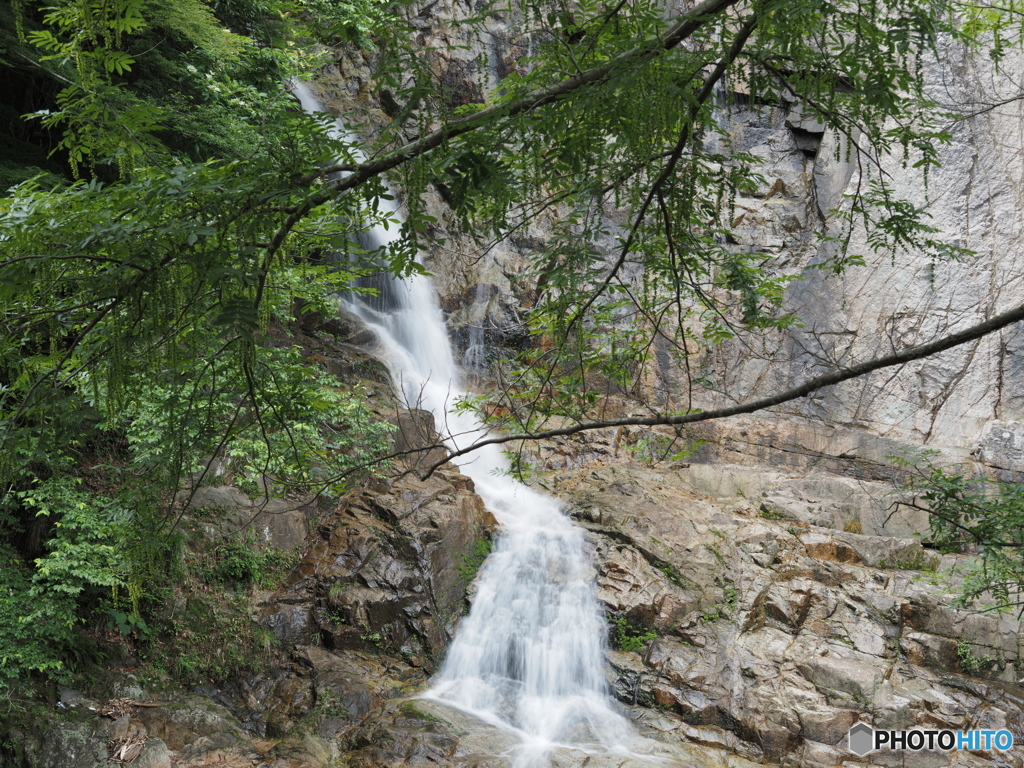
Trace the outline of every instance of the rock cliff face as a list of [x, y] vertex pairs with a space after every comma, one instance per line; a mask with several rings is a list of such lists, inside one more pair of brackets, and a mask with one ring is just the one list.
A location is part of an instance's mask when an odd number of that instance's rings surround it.
[[[808, 522], [814, 495], [836, 481], [829, 476], [752, 475], [729, 468], [644, 469], [628, 465], [605, 464], [560, 474], [551, 484], [583, 526], [598, 535], [599, 595], [611, 612], [659, 632], [639, 653], [610, 653], [616, 695], [627, 704], [643, 703], [663, 712], [650, 723], [675, 737], [726, 748], [752, 760], [808, 765], [838, 765], [851, 758], [844, 741], [851, 725], [862, 719], [880, 728], [976, 728], [978, 723], [1003, 723], [1016, 732], [1021, 728], [1019, 623], [949, 608], [949, 585], [935, 574], [959, 569], [961, 562], [924, 550], [916, 539], [855, 534]], [[850, 495], [866, 505], [879, 500], [885, 488], [867, 483]], [[947, 754], [916, 755], [914, 765], [946, 765]], [[827, 490], [819, 500], [821, 513], [840, 496]]]
[[[959, 261], [932, 261], [910, 252], [872, 251], [862, 227], [853, 230], [848, 252], [862, 254], [866, 263], [839, 276], [812, 268], [837, 247], [816, 237], [843, 235], [842, 225], [832, 212], [847, 205], [843, 197], [871, 178], [872, 159], [849, 151], [844, 140], [803, 114], [799, 103], [772, 108], [733, 107], [724, 119], [735, 147], [762, 159], [763, 188], [736, 202], [736, 248], [766, 252], [771, 270], [798, 277], [786, 292], [784, 307], [800, 319], [800, 326], [776, 336], [727, 344], [706, 353], [699, 366], [711, 389], [694, 393], [704, 408], [762, 397], [828, 371], [966, 328], [1018, 303], [1024, 294], [1024, 239], [1019, 212], [1024, 205], [1021, 124], [1024, 114], [1012, 73], [1024, 69], [1020, 55], [1005, 58], [999, 73], [986, 58], [949, 43], [928, 67], [931, 95], [940, 103], [969, 116], [945, 126], [953, 138], [940, 151], [941, 166], [925, 174], [916, 155], [878, 158], [893, 192], [929, 212], [942, 240], [976, 253]], [[833, 387], [764, 415], [713, 425], [710, 435], [729, 446], [714, 458], [803, 466], [818, 459], [837, 469], [836, 457], [877, 464], [902, 444], [941, 448], [953, 458], [973, 457], [994, 470], [1023, 471], [1024, 419], [1024, 330], [1014, 327], [919, 362], [883, 371]], [[513, 347], [522, 341], [519, 323], [533, 287], [522, 279], [529, 252], [546, 238], [549, 222], [539, 218], [525, 234], [480, 253], [474, 243], [454, 236], [428, 259], [464, 363], [478, 372], [497, 347]], [[481, 34], [451, 24], [469, 14], [468, 7], [444, 0], [412, 7], [426, 55], [433, 56], [436, 78], [470, 100], [479, 100], [481, 88], [515, 64], [518, 19], [511, 14], [494, 14]], [[368, 89], [371, 62], [342, 55], [317, 86], [325, 103], [362, 112], [370, 123], [386, 120], [386, 97]], [[678, 372], [663, 365], [650, 391], [671, 398], [686, 394]], [[447, 218], [440, 195], [431, 203], [442, 222]]]
[[[865, 254], [867, 264], [836, 276], [809, 269], [828, 249], [802, 237], [808, 229], [796, 226], [796, 218], [831, 235], [839, 231], [828, 211], [867, 177], [864, 165], [835, 161], [835, 138], [826, 132], [819, 149], [800, 166], [801, 129], [792, 121], [795, 108], [774, 124], [753, 131], [742, 123], [732, 129], [744, 147], [765, 155], [767, 184], [782, 194], [743, 202], [750, 242], [777, 254], [778, 269], [801, 276], [786, 292], [786, 307], [800, 316], [803, 327], [792, 330], [755, 357], [735, 344], [716, 352], [710, 367], [723, 391], [739, 399], [763, 396], [840, 365], [846, 365], [955, 332], [1020, 303], [1022, 295], [1021, 182], [1021, 103], [1015, 100], [985, 110], [1017, 93], [1013, 84], [993, 71], [990, 63], [950, 45], [928, 71], [932, 96], [975, 116], [948, 124], [952, 139], [940, 152], [941, 165], [927, 175], [896, 158], [881, 158], [895, 192], [928, 211], [943, 240], [977, 253], [959, 261], [932, 262], [910, 253], [871, 252], [863, 228], [854, 228], [849, 252]], [[806, 440], [809, 451], [834, 456], [844, 453], [877, 461], [897, 442], [937, 447], [963, 458], [969, 454], [995, 469], [1020, 471], [1023, 368], [1018, 361], [1024, 330], [1015, 327], [902, 368], [885, 370], [828, 389], [756, 421], [763, 434], [750, 440], [758, 454], [777, 436], [794, 447]], [[738, 440], [740, 428], [723, 427], [719, 433]], [[1020, 71], [1021, 60], [1008, 62], [1007, 71]], [[831, 452], [823, 442], [837, 441]]]

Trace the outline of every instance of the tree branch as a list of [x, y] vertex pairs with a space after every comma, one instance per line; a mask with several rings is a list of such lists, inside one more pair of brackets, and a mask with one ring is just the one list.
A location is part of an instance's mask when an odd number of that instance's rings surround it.
[[635, 238], [651, 204], [668, 178], [673, 174], [680, 159], [693, 134], [693, 127], [699, 113], [705, 103], [713, 94], [715, 87], [724, 75], [727, 69], [742, 51], [757, 22], [756, 14], [745, 21], [725, 56], [719, 61], [699, 92], [691, 106], [689, 118], [682, 128], [678, 139], [662, 171], [652, 185], [638, 212], [634, 216], [634, 220], [617, 259], [600, 285], [590, 295], [579, 310], [570, 319], [567, 325], [566, 333], [580, 320], [606, 290], [624, 264], [634, 242]]
[[535, 90], [511, 102], [493, 105], [476, 113], [443, 126], [387, 155], [368, 162], [355, 165], [347, 163], [324, 167], [299, 179], [300, 184], [309, 184], [334, 172], [350, 171], [351, 175], [332, 185], [332, 191], [338, 192], [357, 187], [369, 179], [430, 151], [449, 139], [475, 130], [498, 120], [529, 112], [561, 99], [586, 86], [603, 80], [617, 70], [627, 66], [635, 66], [652, 59], [660, 53], [677, 47], [708, 21], [738, 2], [738, 0], [705, 0], [683, 16], [663, 34], [598, 66], [556, 83]]
[[585, 422], [567, 427], [527, 433], [488, 437], [468, 447], [451, 452], [447, 460], [437, 462], [426, 469], [427, 476], [447, 461], [467, 454], [483, 446], [523, 440], [536, 440], [570, 435], [589, 430], [623, 426], [646, 426], [679, 425], [707, 421], [756, 412], [804, 397], [820, 389], [862, 376], [877, 370], [911, 362], [981, 338], [1024, 319], [1024, 303], [1014, 308], [961, 331], [931, 342], [911, 347], [880, 358], [873, 359], [814, 378], [798, 386], [768, 397], [741, 404], [717, 409], [679, 414], [666, 414], [649, 417], [633, 417]]

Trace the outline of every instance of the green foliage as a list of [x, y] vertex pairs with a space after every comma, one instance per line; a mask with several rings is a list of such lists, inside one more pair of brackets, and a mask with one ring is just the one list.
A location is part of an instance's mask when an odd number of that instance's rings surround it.
[[[725, 617], [735, 610], [739, 602], [740, 594], [738, 590], [732, 582], [727, 582], [723, 589], [723, 598], [721, 602], [707, 606], [702, 610], [701, 617], [705, 622], [712, 623], [717, 621]], [[717, 551], [709, 549], [709, 551], [716, 553], [716, 557], [721, 558]]]
[[623, 617], [614, 617], [612, 621], [611, 640], [612, 646], [617, 650], [629, 652], [641, 652], [648, 642], [658, 637], [658, 633], [636, 624]]
[[40, 594], [33, 581], [33, 570], [22, 561], [12, 549], [5, 546], [0, 551], [0, 649], [0, 687], [4, 688], [19, 681], [25, 681], [35, 674], [42, 673], [62, 680], [67, 674], [66, 660], [80, 642], [73, 629], [77, 619], [75, 602], [65, 594]]
[[716, 604], [704, 609], [702, 612], [701, 617], [705, 622], [712, 623], [719, 620], [723, 617], [723, 606]]
[[[29, 31], [24, 38], [45, 53], [38, 61], [72, 61], [77, 78], [56, 96], [57, 112], [45, 111], [36, 114], [47, 128], [61, 127], [65, 131], [58, 147], [66, 152], [75, 175], [83, 162], [116, 157], [122, 169], [129, 167], [143, 154], [156, 146], [150, 137], [160, 118], [159, 111], [135, 99], [114, 85], [113, 78], [129, 72], [135, 60], [125, 48], [126, 37], [139, 32], [147, 25], [142, 13], [143, 0], [115, 0], [102, 3], [58, 3], [46, 8], [42, 20], [45, 27]], [[19, 1], [14, 9], [17, 14], [25, 10]]]
[[[11, 160], [51, 170], [65, 160], [73, 174], [91, 177], [70, 186], [53, 184], [53, 176], [23, 184], [0, 202], [0, 423], [0, 549], [4, 553], [0, 688], [34, 674], [64, 676], [81, 654], [83, 630], [107, 631], [140, 649], [155, 643], [189, 679], [219, 678], [243, 669], [268, 643], [248, 617], [207, 597], [208, 584], [180, 566], [177, 494], [217, 458], [237, 484], [252, 493], [342, 492], [375, 466], [390, 447], [390, 426], [373, 416], [359, 389], [312, 368], [282, 330], [297, 306], [330, 314], [334, 292], [360, 274], [373, 255], [362, 254], [346, 235], [384, 216], [376, 211], [379, 182], [341, 205], [325, 206], [329, 196], [295, 177], [352, 150], [348, 143], [329, 136], [330, 122], [297, 114], [280, 84], [295, 62], [316, 57], [282, 33], [281, 14], [297, 13], [316, 23], [316, 10], [284, 2], [132, 0], [93, 4], [59, 0], [44, 7], [17, 1], [0, 24], [0, 41], [30, 67], [32, 82], [50, 82], [50, 99], [21, 130], [58, 148], [52, 165], [28, 151]], [[290, 558], [237, 541], [224, 544], [204, 572], [212, 583], [271, 585]], [[180, 578], [191, 584], [185, 609], [170, 618], [159, 613]], [[326, 8], [335, 26], [359, 9]], [[11, 167], [12, 181], [39, 172]], [[224, 18], [256, 39], [228, 31]], [[404, 271], [412, 254], [390, 260]], [[305, 36], [308, 26], [292, 24], [290, 32]]]
[[[907, 469], [909, 474], [900, 491], [901, 498], [893, 504], [927, 512], [930, 523], [930, 537], [933, 545], [945, 552], [973, 552], [977, 555], [963, 570], [964, 576], [957, 605], [969, 605], [980, 599], [988, 603], [990, 610], [1006, 610], [1021, 604], [1019, 595], [1024, 587], [1024, 540], [1020, 537], [1024, 526], [1024, 484], [998, 482], [988, 477], [972, 477], [964, 466], [940, 467], [932, 463], [933, 451], [923, 451], [918, 453], [891, 457], [896, 464]], [[931, 562], [904, 564], [919, 567], [934, 567]]]
[[209, 573], [214, 581], [243, 585], [254, 584], [264, 588], [272, 587], [280, 581], [281, 576], [295, 564], [296, 558], [293, 554], [271, 547], [259, 549], [251, 530], [246, 537], [229, 539], [220, 544], [215, 551], [215, 558]]
[[5, 544], [0, 544], [0, 554], [3, 560], [0, 608], [0, 675], [0, 689], [35, 672], [59, 678], [67, 675], [69, 660], [81, 651], [83, 641], [79, 634], [82, 606], [107, 603], [112, 594], [132, 594], [135, 581], [130, 554], [132, 512], [119, 500], [93, 496], [81, 486], [80, 478], [55, 476], [43, 481], [37, 477], [27, 490], [9, 492], [0, 502], [0, 524], [11, 525], [12, 510], [18, 508], [45, 525], [48, 534], [41, 556], [28, 563]]
[[878, 567], [883, 569], [906, 570], [913, 570], [935, 572], [937, 562], [941, 559], [939, 555], [931, 557], [922, 552], [918, 552], [913, 555], [901, 559], [897, 558], [892, 560], [882, 559], [878, 562]]
[[[277, 475], [281, 482], [336, 488], [346, 470], [363, 464], [386, 443], [386, 427], [376, 425], [357, 396], [340, 391], [340, 383], [305, 366], [297, 351], [255, 342], [272, 318], [288, 319], [297, 299], [325, 309], [334, 280], [346, 280], [346, 273], [249, 246], [249, 238], [272, 237], [274, 224], [264, 222], [257, 200], [264, 199], [278, 173], [241, 176], [235, 163], [194, 165], [146, 175], [123, 185], [81, 184], [60, 193], [22, 187], [0, 218], [0, 234], [6, 241], [8, 258], [0, 267], [0, 305], [5, 311], [0, 349], [0, 373], [7, 385], [0, 393], [1, 439], [26, 457], [57, 441], [51, 403], [56, 392], [72, 394], [65, 426], [103, 415], [106, 429], [126, 429], [139, 463], [178, 479], [203, 456], [235, 454], [250, 480], [257, 470]], [[237, 212], [251, 206], [251, 218], [241, 221]], [[311, 464], [314, 460], [325, 468], [314, 478]], [[335, 225], [326, 222], [322, 236], [330, 237]]]
[[[53, 175], [17, 186], [0, 204], [0, 537], [7, 561], [2, 627], [4, 679], [63, 670], [84, 616], [106, 617], [131, 637], [173, 631], [183, 645], [169, 652], [179, 670], [199, 681], [245, 669], [246, 659], [203, 638], [241, 633], [255, 656], [266, 644], [245, 614], [212, 604], [198, 584], [183, 610], [158, 626], [152, 611], [170, 588], [158, 570], [176, 562], [177, 495], [212, 457], [228, 463], [232, 478], [247, 490], [344, 492], [390, 443], [355, 389], [310, 368], [282, 331], [299, 304], [330, 312], [332, 294], [381, 264], [398, 275], [421, 270], [414, 257], [431, 230], [424, 194], [435, 187], [450, 199], [460, 226], [475, 236], [518, 237], [542, 214], [557, 213], [553, 236], [532, 253], [527, 276], [538, 286], [521, 355], [506, 364], [506, 387], [494, 403], [477, 403], [497, 424], [529, 429], [546, 418], [584, 419], [608, 393], [641, 397], [656, 354], [685, 370], [695, 391], [709, 383], [689, 367], [697, 354], [742, 335], [773, 333], [795, 323], [780, 310], [789, 278], [771, 267], [770, 254], [734, 247], [737, 198], [763, 186], [758, 158], [732, 147], [713, 106], [715, 86], [727, 78], [752, 96], [755, 109], [792, 100], [838, 135], [858, 131], [859, 141], [836, 152], [861, 153], [865, 179], [836, 217], [866, 229], [871, 248], [919, 250], [939, 259], [966, 255], [945, 243], [922, 205], [896, 199], [872, 163], [887, 153], [926, 170], [935, 163], [949, 117], [926, 96], [921, 62], [944, 36], [970, 45], [983, 38], [997, 60], [1018, 35], [1014, 14], [925, 0], [820, 3], [809, 0], [765, 0], [723, 7], [684, 24], [652, 0], [617, 5], [528, 3], [509, 16], [530, 55], [499, 63], [505, 77], [492, 93], [450, 71], [417, 41], [417, 21], [403, 4], [358, 0], [110, 0], [14, 0], [0, 22], [0, 45], [17, 55], [3, 66], [25, 93], [42, 93], [30, 122], [18, 121], [19, 142], [57, 148], [52, 160], [0, 158], [5, 180], [21, 180], [38, 167]], [[333, 117], [299, 115], [280, 85], [290, 74], [324, 60], [316, 40], [375, 49], [372, 84], [392, 119], [381, 127], [376, 104], [362, 99], [345, 118], [351, 126], [375, 126], [362, 156], [349, 140], [332, 136]], [[1016, 501], [970, 518], [977, 499], [955, 488], [960, 529], [935, 528], [951, 547], [967, 527], [983, 568], [972, 584], [1015, 595], [1020, 570], [1011, 531]], [[401, 187], [408, 214], [398, 241], [384, 253], [363, 253], [350, 236], [389, 217], [381, 208], [384, 171]], [[220, 578], [243, 583], [269, 566], [226, 544]], [[499, 5], [485, 5], [452, 22], [458, 35], [484, 28]], [[838, 271], [865, 261], [840, 241], [821, 267]], [[336, 161], [352, 173], [333, 179], [320, 169]], [[54, 171], [64, 168], [78, 183], [56, 187]], [[629, 210], [625, 225], [613, 228], [608, 213]], [[469, 575], [487, 553], [475, 552], [465, 565]], [[10, 542], [37, 541], [17, 552]]]
[[731, 609], [736, 607], [739, 601], [739, 591], [734, 586], [730, 585], [724, 588], [724, 604]]
[[706, 441], [702, 440], [688, 441], [683, 441], [680, 435], [669, 435], [653, 431], [649, 431], [638, 438], [630, 447], [635, 459], [651, 467], [664, 462], [686, 461]]
[[148, 24], [160, 29], [171, 31], [178, 37], [186, 41], [200, 51], [221, 62], [235, 62], [242, 57], [247, 46], [251, 42], [249, 38], [232, 32], [220, 23], [213, 8], [199, 0], [149, 0], [144, 7]]
[[182, 474], [204, 473], [210, 455], [225, 458], [235, 484], [253, 496], [264, 494], [263, 478], [272, 478], [280, 487], [335, 494], [349, 485], [352, 471], [371, 466], [388, 449], [391, 425], [374, 417], [360, 396], [362, 391], [343, 392], [339, 381], [306, 365], [296, 349], [256, 349], [256, 365], [247, 371], [234, 368], [238, 359], [209, 360], [197, 376], [171, 369], [158, 385], [142, 389], [120, 416], [136, 463], [172, 483]]
[[318, 39], [328, 44], [346, 43], [369, 49], [374, 49], [373, 38], [387, 25], [394, 22], [393, 9], [384, 0], [305, 0], [301, 5], [305, 11], [303, 17], [309, 25], [310, 32]]
[[[47, 543], [47, 554], [35, 560], [34, 594], [39, 596], [52, 593], [77, 598], [85, 591], [94, 588], [119, 589], [127, 586], [128, 563], [125, 554], [118, 546], [125, 537], [132, 512], [117, 501], [93, 497], [82, 491], [79, 478], [56, 476], [25, 491], [14, 492], [15, 496], [29, 513], [53, 519], [53, 536]], [[25, 621], [32, 621], [39, 617], [31, 613]]]
[[[265, 478], [276, 493], [289, 488], [338, 494], [364, 473], [389, 446], [390, 426], [374, 418], [358, 391], [309, 366], [296, 349], [263, 336], [271, 321], [288, 321], [296, 301], [327, 309], [333, 281], [347, 276], [306, 258], [302, 238], [292, 238], [273, 278], [262, 264], [268, 256], [247, 245], [249, 237], [272, 236], [272, 223], [261, 232], [256, 218], [243, 222], [238, 211], [264, 196], [277, 172], [240, 179], [233, 163], [206, 164], [142, 173], [122, 184], [81, 183], [66, 190], [46, 191], [30, 185], [20, 188], [0, 212], [0, 234], [6, 247], [0, 273], [3, 336], [0, 340], [0, 471], [9, 490], [0, 504], [0, 535], [9, 540], [49, 519], [53, 532], [22, 586], [39, 600], [11, 600], [20, 612], [13, 630], [23, 648], [4, 662], [3, 678], [18, 678], [20, 669], [59, 674], [83, 619], [108, 599], [117, 611], [140, 617], [139, 592], [168, 554], [162, 550], [181, 515], [171, 502], [188, 477], [214, 457], [227, 462], [237, 483], [252, 492], [262, 491]], [[81, 487], [84, 467], [110, 475], [105, 494]], [[113, 465], [100, 461], [101, 443], [114, 440], [120, 447]], [[327, 237], [336, 226], [325, 219]]]
[[655, 566], [665, 577], [669, 582], [677, 586], [682, 586], [683, 582], [682, 578], [675, 567], [668, 563], [655, 564]]
[[141, 637], [136, 626], [136, 652], [146, 669], [170, 671], [175, 679], [186, 685], [221, 684], [233, 678], [244, 677], [266, 669], [276, 644], [275, 637], [257, 623], [253, 614], [253, 588], [275, 588], [296, 562], [295, 554], [268, 547], [259, 549], [251, 531], [224, 539], [214, 546], [200, 539], [187, 549], [173, 550], [161, 559], [159, 572], [149, 574], [141, 599], [143, 611], [148, 618]]
[[461, 564], [458, 568], [458, 572], [461, 578], [468, 582], [473, 580], [484, 561], [489, 556], [493, 549], [492, 541], [488, 538], [477, 540], [470, 553], [464, 556]]
[[110, 609], [107, 613], [109, 617], [108, 627], [112, 629], [116, 629], [122, 637], [127, 637], [130, 635], [135, 634], [143, 638], [149, 634], [149, 628], [143, 618], [133, 611]]
[[168, 664], [177, 678], [187, 685], [221, 683], [235, 677], [249, 675], [266, 669], [275, 640], [271, 634], [259, 626], [250, 614], [246, 597], [240, 594], [233, 597], [216, 597], [188, 589], [184, 597], [183, 605], [169, 617], [162, 620], [161, 627], [164, 639], [154, 643], [147, 656]]
[[360, 637], [361, 640], [374, 646], [379, 649], [383, 649], [383, 636], [378, 632], [370, 632], [368, 625], [362, 625], [364, 630]]
[[987, 655], [980, 657], [976, 656], [970, 644], [965, 642], [958, 642], [957, 647], [957, 657], [961, 670], [970, 675], [977, 675], [990, 667], [994, 661], [993, 657]]

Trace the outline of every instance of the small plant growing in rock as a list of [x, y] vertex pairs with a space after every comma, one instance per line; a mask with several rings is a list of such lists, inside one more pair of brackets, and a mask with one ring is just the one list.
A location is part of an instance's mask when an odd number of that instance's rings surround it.
[[297, 560], [294, 554], [272, 547], [261, 550], [256, 547], [255, 537], [251, 533], [243, 540], [230, 540], [220, 545], [216, 551], [216, 559], [211, 569], [211, 575], [219, 581], [243, 584], [255, 584], [265, 589], [274, 586], [286, 572], [294, 566]]
[[668, 563], [664, 563], [656, 567], [665, 577], [669, 582], [677, 586], [682, 586], [682, 579], [674, 567]]
[[726, 565], [725, 559], [718, 547], [709, 544], [705, 544], [705, 549], [713, 555], [718, 563], [722, 566]]
[[761, 518], [774, 521], [777, 520], [787, 519], [787, 516], [779, 510], [762, 505], [760, 508], [759, 513]]
[[633, 445], [626, 446], [633, 454], [636, 460], [649, 467], [653, 467], [662, 462], [676, 462], [688, 460], [696, 450], [707, 441], [697, 439], [687, 444], [680, 444], [681, 435], [672, 436], [654, 432], [640, 436]]
[[337, 694], [329, 689], [325, 689], [317, 693], [315, 705], [308, 709], [296, 723], [293, 729], [298, 733], [318, 734], [322, 725], [323, 720], [329, 718], [349, 718], [351, 714]]
[[718, 605], [714, 605], [706, 609], [702, 613], [702, 619], [706, 622], [711, 623], [717, 621], [722, 618], [722, 606]]
[[739, 602], [739, 592], [734, 586], [728, 586], [724, 589], [725, 599], [725, 605], [730, 608], [734, 608]]
[[[1024, 526], [1024, 483], [1001, 482], [985, 477], [976, 477], [968, 466], [941, 467], [934, 464], [935, 451], [919, 451], [889, 457], [895, 465], [907, 471], [908, 477], [898, 490], [899, 496], [892, 504], [893, 509], [906, 508], [927, 513], [929, 517], [929, 543], [942, 553], [959, 552], [974, 554], [974, 562], [966, 566], [954, 605], [964, 608], [980, 598], [992, 603], [986, 610], [995, 611], [1021, 608], [1020, 594], [1024, 581], [1024, 562], [1020, 532]], [[928, 570], [936, 569], [939, 558], [931, 556]]]
[[329, 606], [325, 612], [325, 617], [328, 622], [335, 625], [343, 625], [347, 624], [347, 618], [337, 607]]
[[647, 642], [657, 638], [658, 632], [646, 629], [631, 622], [625, 617], [617, 617], [612, 620], [611, 642], [614, 648], [621, 651], [632, 652], [638, 652], [642, 651]]
[[703, 725], [704, 720], [702, 712], [692, 711], [682, 713], [683, 719], [687, 724], [697, 726]]
[[957, 656], [961, 670], [970, 675], [976, 675], [991, 666], [994, 661], [993, 657], [987, 655], [980, 657], [975, 655], [969, 643], [960, 641], [957, 645]]
[[364, 629], [364, 633], [360, 635], [360, 639], [373, 645], [379, 649], [383, 649], [383, 637], [380, 632], [370, 632], [370, 627], [365, 624], [360, 625]]
[[901, 570], [911, 570], [935, 572], [937, 565], [941, 558], [939, 556], [929, 557], [926, 553], [920, 552], [901, 558], [895, 558], [891, 560], [884, 558], [878, 561], [878, 567], [882, 569]]

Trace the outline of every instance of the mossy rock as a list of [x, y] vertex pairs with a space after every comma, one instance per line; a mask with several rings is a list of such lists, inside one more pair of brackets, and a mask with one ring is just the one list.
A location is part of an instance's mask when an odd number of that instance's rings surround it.
[[448, 722], [430, 711], [426, 702], [418, 699], [412, 699], [402, 703], [399, 710], [403, 716], [412, 719], [433, 723], [448, 724]]
[[14, 743], [17, 756], [10, 764], [13, 768], [106, 768], [108, 755], [105, 740], [93, 735], [93, 726], [84, 722], [66, 722], [49, 720], [36, 723], [32, 732], [12, 733], [9, 740]]

